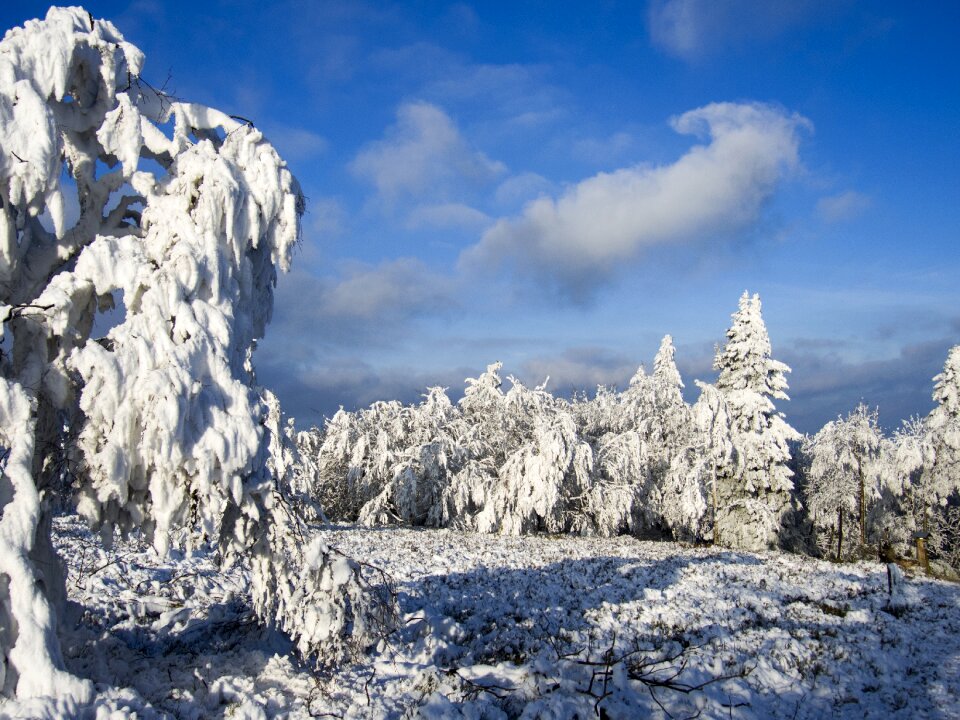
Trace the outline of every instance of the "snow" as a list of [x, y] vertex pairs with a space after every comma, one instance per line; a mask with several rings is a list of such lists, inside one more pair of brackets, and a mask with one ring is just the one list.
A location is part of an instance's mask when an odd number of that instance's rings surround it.
[[[289, 639], [256, 623], [249, 599], [249, 572], [239, 565], [221, 572], [210, 546], [160, 557], [146, 541], [133, 537], [106, 551], [77, 517], [56, 518], [53, 538], [67, 562], [72, 625], [63, 642], [67, 669], [94, 682], [95, 699], [83, 704], [69, 698], [7, 700], [0, 708], [3, 717], [178, 717], [304, 718], [314, 716], [357, 718], [596, 718], [598, 707], [609, 718], [686, 716], [754, 718], [884, 717], [889, 718], [951, 717], [960, 714], [960, 586], [894, 571], [895, 597], [890, 596], [887, 566], [873, 561], [839, 565], [776, 552], [758, 554], [633, 539], [535, 535], [518, 537], [423, 529], [337, 527], [309, 529], [311, 553], [335, 550], [356, 558], [389, 574], [401, 614], [399, 628], [366, 654], [323, 672], [297, 662]], [[332, 573], [352, 572], [344, 560]], [[672, 689], [662, 686], [679, 669]]]

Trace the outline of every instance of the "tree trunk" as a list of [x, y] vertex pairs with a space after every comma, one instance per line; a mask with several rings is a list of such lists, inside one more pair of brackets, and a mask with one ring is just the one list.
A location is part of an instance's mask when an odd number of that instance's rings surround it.
[[842, 507], [838, 507], [838, 539], [836, 559], [837, 563], [841, 561], [842, 553], [843, 525], [843, 512]]
[[719, 545], [719, 535], [717, 525], [717, 510], [718, 506], [717, 485], [717, 478], [716, 465], [714, 464], [712, 469], [713, 479], [712, 493], [713, 527], [713, 545]]
[[864, 473], [862, 467], [858, 470], [859, 482], [859, 516], [860, 532], [860, 548], [866, 547], [866, 511], [865, 482]]

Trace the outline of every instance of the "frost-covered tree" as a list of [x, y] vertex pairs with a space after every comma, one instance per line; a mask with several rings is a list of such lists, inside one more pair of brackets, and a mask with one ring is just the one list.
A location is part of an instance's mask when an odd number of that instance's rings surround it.
[[[323, 547], [302, 548], [282, 499], [285, 458], [269, 455], [284, 434], [278, 406], [256, 385], [250, 356], [271, 315], [277, 270], [286, 268], [299, 231], [304, 196], [282, 160], [256, 128], [210, 108], [171, 100], [140, 79], [144, 56], [111, 25], [79, 8], [52, 8], [46, 18], [9, 31], [0, 43], [0, 313], [5, 337], [0, 365], [0, 443], [5, 459], [0, 480], [0, 685], [5, 695], [89, 694], [89, 685], [63, 672], [56, 631], [65, 600], [64, 577], [50, 540], [50, 511], [56, 486], [51, 469], [73, 462], [77, 509], [108, 543], [116, 531], [140, 530], [164, 553], [174, 530], [183, 526], [219, 545], [224, 561], [250, 561], [255, 610], [292, 633], [303, 651], [334, 657], [338, 639], [362, 637], [376, 619], [364, 610], [357, 565], [334, 559]], [[103, 338], [94, 337], [97, 312], [121, 300], [123, 317]], [[74, 220], [66, 210], [71, 192], [80, 213]]]
[[[682, 398], [682, 382], [674, 360], [675, 350], [670, 335], [664, 337], [655, 359], [653, 373], [649, 374], [640, 366], [623, 393], [617, 394], [600, 387], [594, 399], [574, 403], [571, 408], [580, 425], [582, 437], [594, 447], [594, 481], [587, 498], [587, 513], [593, 520], [595, 531], [606, 536], [626, 531], [634, 534], [660, 536], [667, 530], [662, 512], [664, 484], [668, 481], [674, 459], [682, 453], [688, 442], [691, 425], [690, 410]], [[667, 497], [672, 502], [675, 493], [671, 492]]]
[[735, 462], [725, 468], [718, 478], [715, 535], [720, 544], [744, 549], [757, 550], [779, 546], [785, 516], [792, 510], [792, 473], [787, 464], [791, 457], [789, 443], [801, 437], [775, 409], [772, 399], [788, 400], [786, 374], [791, 369], [783, 363], [773, 359], [770, 341], [761, 313], [760, 298], [745, 292], [741, 298], [731, 326], [727, 333], [727, 343], [716, 355], [714, 367], [720, 372], [716, 387], [724, 396], [731, 423], [731, 436], [735, 452]]
[[837, 560], [850, 556], [866, 546], [868, 539], [868, 507], [881, 497], [881, 469], [880, 464], [882, 437], [877, 420], [877, 414], [862, 403], [846, 417], [829, 422], [815, 436], [806, 439], [802, 452], [809, 462], [805, 475], [804, 494], [821, 549], [835, 554]]
[[459, 411], [451, 403], [444, 388], [433, 387], [428, 389], [423, 402], [410, 410], [402, 449], [398, 449], [396, 460], [389, 471], [390, 477], [377, 495], [363, 506], [359, 515], [360, 522], [371, 525], [399, 522], [414, 525], [444, 525], [444, 515], [441, 508], [442, 498], [454, 474], [461, 468], [467, 458], [467, 447], [461, 443], [459, 417]]
[[415, 441], [412, 434], [416, 408], [406, 407], [397, 401], [376, 401], [371, 406], [352, 413], [340, 409], [326, 424], [318, 464], [318, 475], [314, 485], [315, 497], [330, 517], [340, 520], [356, 521], [369, 502], [382, 494], [392, 480], [395, 467]]
[[642, 535], [659, 533], [662, 526], [657, 485], [649, 458], [650, 454], [645, 441], [635, 429], [621, 432], [608, 432], [594, 444], [594, 470], [593, 481], [586, 499], [587, 512], [592, 519], [596, 532], [601, 535], [611, 536], [623, 533]]
[[926, 423], [929, 444], [932, 456], [928, 471], [933, 491], [938, 498], [945, 498], [960, 490], [960, 344], [950, 350], [943, 371], [934, 378], [935, 385], [933, 398], [937, 405], [927, 418]]
[[661, 520], [676, 540], [701, 541], [711, 536], [716, 511], [718, 471], [729, 467], [733, 461], [734, 451], [731, 436], [730, 418], [724, 397], [714, 386], [696, 381], [701, 393], [696, 404], [683, 413], [684, 423], [675, 425], [674, 448], [670, 456], [670, 465], [661, 483], [658, 496]]
[[906, 515], [915, 530], [922, 526], [926, 510], [935, 500], [932, 489], [927, 482], [929, 475], [924, 475], [924, 468], [932, 465], [933, 455], [925, 423], [921, 418], [912, 417], [904, 421], [893, 437], [893, 459], [895, 471], [900, 483]]
[[735, 450], [732, 437], [732, 419], [724, 396], [714, 385], [696, 381], [701, 393], [693, 408], [694, 421], [700, 441], [701, 452], [709, 477], [705, 482], [709, 496], [708, 501], [711, 526], [715, 528], [715, 521], [718, 503], [718, 477], [734, 465], [735, 459]]
[[621, 429], [621, 414], [620, 395], [615, 388], [599, 385], [596, 390], [594, 397], [590, 398], [585, 395], [576, 395], [570, 406], [570, 410], [576, 422], [582, 437], [591, 441], [595, 440], [610, 432]]
[[498, 482], [476, 520], [478, 529], [483, 532], [498, 532], [515, 535], [532, 532], [590, 532], [590, 526], [583, 509], [583, 499], [590, 487], [593, 459], [590, 447], [579, 439], [572, 416], [563, 410], [542, 418], [535, 423], [533, 438], [513, 453], [499, 470]]
[[957, 546], [960, 530], [957, 525], [960, 515], [956, 508], [960, 506], [960, 345], [953, 347], [949, 352], [943, 371], [934, 378], [935, 385], [933, 398], [938, 404], [926, 419], [927, 445], [929, 452], [929, 461], [923, 471], [923, 495], [924, 529], [931, 532], [930, 543], [933, 550], [942, 556], [949, 557], [954, 564], [960, 561], [960, 550]]

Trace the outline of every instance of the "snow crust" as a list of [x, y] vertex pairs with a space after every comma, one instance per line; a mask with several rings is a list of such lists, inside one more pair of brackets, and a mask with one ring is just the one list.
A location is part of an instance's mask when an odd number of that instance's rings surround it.
[[[12, 718], [96, 717], [183, 718], [305, 718], [325, 713], [346, 718], [596, 718], [598, 709], [611, 718], [687, 716], [753, 718], [945, 718], [960, 712], [960, 586], [904, 573], [891, 597], [887, 567], [879, 563], [834, 564], [775, 552], [758, 554], [621, 538], [486, 535], [447, 530], [341, 528], [309, 531], [308, 544], [358, 557], [389, 572], [403, 614], [401, 629], [365, 655], [320, 674], [292, 659], [290, 641], [256, 623], [247, 592], [250, 577], [242, 565], [221, 573], [208, 546], [162, 558], [135, 537], [106, 551], [77, 518], [65, 517], [55, 521], [55, 540], [67, 562], [74, 626], [64, 642], [67, 668], [94, 681], [94, 697], [4, 701], [0, 714]], [[664, 681], [679, 670], [676, 681], [702, 689], [685, 693], [640, 681]]]

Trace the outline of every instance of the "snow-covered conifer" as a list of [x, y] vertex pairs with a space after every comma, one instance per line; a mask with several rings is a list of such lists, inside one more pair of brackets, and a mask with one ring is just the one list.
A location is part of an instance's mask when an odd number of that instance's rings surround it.
[[792, 472], [787, 465], [790, 458], [789, 443], [801, 437], [775, 409], [772, 399], [786, 400], [788, 366], [773, 359], [770, 341], [761, 313], [760, 298], [745, 292], [733, 317], [733, 324], [727, 332], [727, 343], [717, 354], [714, 367], [721, 372], [715, 386], [724, 396], [731, 421], [731, 433], [737, 462], [726, 467], [718, 479], [715, 537], [721, 544], [744, 549], [756, 550], [779, 546], [785, 516], [792, 508]]
[[806, 471], [805, 501], [813, 522], [818, 544], [825, 553], [833, 554], [839, 560], [863, 549], [868, 540], [868, 508], [880, 497], [881, 481], [880, 455], [882, 435], [877, 423], [877, 413], [861, 404], [846, 417], [828, 423], [814, 436], [805, 440], [803, 451], [810, 463]]
[[926, 491], [924, 529], [931, 531], [930, 544], [934, 551], [955, 563], [960, 562], [960, 548], [956, 545], [960, 538], [957, 523], [960, 518], [960, 512], [955, 509], [960, 506], [960, 345], [953, 347], [949, 352], [943, 371], [934, 378], [935, 385], [933, 398], [938, 404], [926, 419], [927, 441], [931, 459], [923, 472]]
[[732, 420], [724, 395], [713, 385], [696, 380], [701, 393], [693, 408], [694, 421], [709, 475], [705, 482], [708, 494], [709, 524], [714, 527], [718, 501], [718, 479], [722, 474], [730, 472], [735, 462], [735, 451], [732, 435]]
[[937, 405], [926, 420], [932, 459], [929, 470], [934, 491], [939, 498], [945, 498], [960, 490], [960, 344], [950, 350], [943, 371], [934, 378], [935, 385], [933, 397]]

